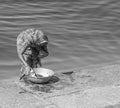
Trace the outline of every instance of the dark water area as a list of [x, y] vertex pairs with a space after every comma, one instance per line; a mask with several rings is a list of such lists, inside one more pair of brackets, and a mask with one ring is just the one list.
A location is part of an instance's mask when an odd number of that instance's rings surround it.
[[48, 57], [42, 60], [43, 67], [52, 69], [57, 72], [71, 70], [82, 67], [97, 64], [105, 63], [109, 62], [113, 62], [120, 59], [120, 0], [79, 0], [79, 2], [58, 2], [60, 1], [54, 2], [39, 2], [36, 0], [31, 1], [27, 0], [22, 0], [22, 3], [20, 0], [14, 1], [16, 0], [1, 0], [0, 3], [0, 79], [10, 78], [19, 75], [20, 64], [20, 60], [18, 58], [16, 50], [16, 39], [19, 33], [24, 30], [32, 27], [37, 28], [43, 30], [48, 37], [50, 41], [48, 48], [50, 53]]

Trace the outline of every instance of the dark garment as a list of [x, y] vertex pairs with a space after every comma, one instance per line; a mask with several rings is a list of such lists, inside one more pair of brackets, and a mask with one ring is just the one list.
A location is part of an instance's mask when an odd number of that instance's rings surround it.
[[39, 49], [36, 48], [38, 47], [31, 47], [29, 51], [30, 51], [30, 54], [27, 54], [23, 55], [27, 57], [25, 57], [26, 59], [26, 61], [28, 65], [32, 68], [36, 68], [37, 67], [37, 63], [38, 65], [41, 61], [40, 60], [39, 53]]

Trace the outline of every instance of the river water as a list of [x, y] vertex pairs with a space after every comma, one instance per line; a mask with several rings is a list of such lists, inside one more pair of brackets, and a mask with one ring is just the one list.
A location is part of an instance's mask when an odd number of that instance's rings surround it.
[[105, 63], [109, 62], [113, 62], [120, 59], [120, 0], [81, 0], [78, 2], [58, 2], [60, 1], [54, 2], [41, 2], [37, 0], [30, 1], [28, 0], [1, 0], [0, 3], [0, 79], [4, 79], [14, 77], [19, 75], [20, 64], [20, 60], [18, 58], [16, 50], [16, 39], [19, 33], [24, 30], [30, 28], [35, 28], [40, 29], [45, 32], [49, 39], [49, 45], [48, 47], [50, 54], [49, 56], [42, 60], [43, 67], [52, 69], [56, 72], [66, 71], [91, 65]]

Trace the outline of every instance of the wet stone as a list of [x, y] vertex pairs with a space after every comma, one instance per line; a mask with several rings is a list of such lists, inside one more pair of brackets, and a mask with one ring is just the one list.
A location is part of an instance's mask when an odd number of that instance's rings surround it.
[[86, 88], [86, 84], [91, 82], [92, 76], [87, 74], [83, 74], [76, 72], [70, 71], [72, 72], [68, 72], [58, 73], [53, 76], [49, 82], [44, 83], [40, 84], [36, 84], [28, 82], [20, 81], [17, 85], [21, 88], [27, 92], [37, 95], [39, 97], [43, 97], [41, 98], [46, 99], [58, 96], [70, 94], [80, 92], [85, 86]]
[[35, 84], [27, 82], [21, 81], [20, 80], [19, 85], [23, 88], [27, 88], [31, 90], [33, 92], [43, 92], [50, 93], [55, 90], [61, 90], [68, 87], [73, 86], [73, 80], [72, 82], [71, 77], [73, 79], [71, 76], [63, 74], [59, 75], [57, 75], [52, 77], [50, 81], [42, 84]]

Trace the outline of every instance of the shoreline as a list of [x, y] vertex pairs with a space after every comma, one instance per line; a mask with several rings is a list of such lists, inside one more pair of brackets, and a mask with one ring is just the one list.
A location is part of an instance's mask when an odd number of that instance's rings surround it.
[[[111, 62], [100, 63], [96, 64], [95, 64], [84, 66], [77, 68], [71, 69], [73, 70], [67, 70], [70, 71], [76, 71], [83, 70], [90, 69], [94, 68], [92, 69], [96, 68], [105, 67], [103, 66], [111, 65], [120, 64], [120, 60], [117, 61]], [[1, 79], [0, 78], [0, 82], [6, 80], [19, 79], [19, 76], [15, 76], [13, 77]], [[58, 71], [58, 73], [62, 73], [62, 71]], [[65, 72], [67, 72], [66, 70]], [[56, 71], [56, 73], [57, 73], [57, 72]]]
[[[18, 107], [22, 108], [26, 107], [27, 108], [64, 108], [65, 105], [66, 107], [67, 108], [109, 108], [113, 107], [114, 108], [114, 105], [120, 107], [120, 81], [120, 61], [116, 61], [116, 62], [93, 65], [85, 67], [81, 67], [80, 69], [75, 69], [73, 76], [75, 82], [71, 82], [72, 86], [67, 86], [63, 89], [59, 90], [53, 90], [52, 93], [33, 92], [29, 93], [31, 92], [20, 93], [22, 89], [21, 90], [18, 84], [17, 86], [18, 78], [19, 77], [16, 77], [8, 79], [4, 79], [0, 81], [0, 107], [2, 108], [7, 107], [14, 108], [18, 108]], [[65, 80], [68, 81], [69, 83], [69, 80]]]

